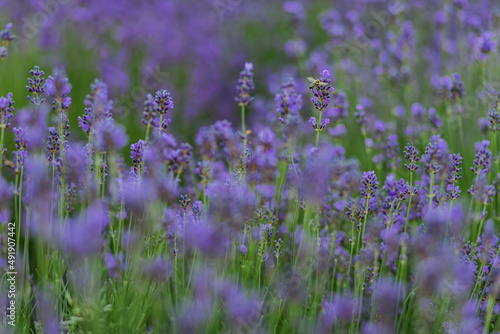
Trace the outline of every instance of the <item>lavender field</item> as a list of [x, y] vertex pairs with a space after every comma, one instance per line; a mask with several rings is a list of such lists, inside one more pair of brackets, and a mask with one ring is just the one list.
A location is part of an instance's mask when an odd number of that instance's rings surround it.
[[293, 1], [193, 0], [0, 0], [0, 253], [2, 276], [0, 288], [0, 333], [132, 333], [383, 333], [500, 333], [500, 56], [500, 2], [493, 0], [297, 0]]

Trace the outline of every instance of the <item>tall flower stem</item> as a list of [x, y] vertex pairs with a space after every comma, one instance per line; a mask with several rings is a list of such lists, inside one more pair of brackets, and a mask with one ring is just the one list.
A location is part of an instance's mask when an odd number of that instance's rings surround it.
[[410, 196], [408, 205], [406, 218], [404, 228], [404, 233], [406, 233], [409, 219], [409, 215], [412, 202], [413, 192], [413, 172], [410, 172]]
[[351, 244], [350, 255], [349, 259], [348, 270], [346, 278], [346, 284], [350, 284], [349, 283], [350, 272], [352, 259], [354, 246], [354, 223], [351, 223], [352, 227], [351, 229], [352, 231], [351, 236], [352, 234], [351, 240]]
[[146, 128], [145, 141], [147, 142], [149, 138], [150, 126], [148, 122], [148, 126], [147, 124]]
[[[164, 114], [160, 114], [160, 118], [158, 130], [158, 136], [160, 136], [162, 131], [163, 115]], [[147, 132], [146, 136], [146, 138], [148, 134]], [[147, 137], [146, 140], [147, 142]]]
[[428, 208], [429, 210], [432, 206], [432, 202], [435, 195], [434, 192], [434, 185], [435, 173], [431, 172], [430, 179], [429, 192], [428, 196], [429, 202]]
[[[362, 246], [362, 239], [363, 239], [365, 234], [365, 230], [367, 218], [369, 207], [369, 200], [367, 197], [365, 200], [365, 207], [363, 224], [362, 229], [362, 234], [360, 238], [359, 237], [357, 241], [358, 247], [358, 252], [361, 250]], [[358, 234], [359, 236], [359, 233]]]
[[[315, 131], [317, 132], [316, 136], [316, 140], [315, 147], [318, 147], [319, 142], [319, 138], [321, 130], [319, 128]], [[321, 109], [320, 112], [317, 124], [320, 125], [322, 120], [322, 115], [323, 111]]]
[[247, 179], [246, 178], [246, 160], [247, 140], [246, 136], [245, 117], [245, 107], [243, 104], [241, 107], [241, 124], [243, 140], [242, 162], [243, 166], [243, 180]]
[[0, 178], [2, 174], [3, 156], [3, 150], [4, 138], [4, 134], [6, 126], [4, 123], [4, 117], [2, 114], [1, 118], [2, 117], [0, 124]]

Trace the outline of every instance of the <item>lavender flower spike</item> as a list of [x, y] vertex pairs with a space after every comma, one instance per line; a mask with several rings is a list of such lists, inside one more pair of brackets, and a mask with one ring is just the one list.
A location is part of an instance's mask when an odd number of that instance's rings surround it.
[[250, 96], [255, 87], [253, 79], [253, 64], [248, 62], [244, 65], [244, 70], [240, 72], [240, 77], [238, 81], [238, 85], [236, 87], [238, 94], [237, 98], [236, 96], [234, 101], [238, 102], [238, 106], [245, 107], [249, 105], [253, 100], [254, 98]]
[[416, 164], [419, 160], [418, 153], [417, 149], [413, 146], [413, 143], [408, 143], [404, 149], [404, 156], [408, 163], [403, 165], [411, 172], [413, 172], [417, 170], [419, 166]]
[[26, 87], [29, 93], [30, 93], [34, 96], [27, 96], [27, 99], [33, 104], [37, 106], [41, 105], [45, 100], [42, 95], [45, 91], [45, 84], [44, 71], [40, 70], [38, 66], [34, 66], [34, 69], [29, 72], [32, 78], [28, 78], [28, 84]]
[[157, 111], [160, 115], [164, 115], [165, 114], [170, 110], [174, 108], [174, 104], [173, 100], [170, 95], [170, 93], [166, 90], [159, 90], [161, 91], [157, 91], [155, 97], [154, 101], [155, 105], [155, 111]]
[[7, 97], [0, 97], [0, 127], [1, 129], [5, 129], [9, 127], [11, 123], [10, 122], [13, 115], [12, 113], [14, 109], [13, 107], [15, 102], [12, 99], [12, 93], [8, 93]]
[[473, 162], [473, 167], [469, 168], [477, 175], [481, 173], [488, 173], [491, 169], [491, 160], [492, 154], [488, 147], [490, 143], [488, 140], [484, 140], [480, 143], [476, 143], [476, 151], [475, 158]]
[[8, 48], [9, 42], [13, 41], [15, 39], [15, 35], [11, 33], [12, 23], [8, 23], [5, 28], [5, 30], [0, 31], [0, 40], [2, 41], [0, 45], [0, 62], [1, 62], [3, 58], [7, 57], [8, 53]]
[[378, 189], [379, 185], [379, 183], [377, 179], [377, 177], [374, 171], [367, 171], [369, 172], [364, 172], [362, 176], [361, 185], [360, 192], [361, 190], [361, 196], [366, 199], [370, 199], [375, 197], [375, 194]]
[[327, 107], [331, 99], [330, 94], [334, 89], [331, 84], [332, 81], [330, 77], [331, 76], [328, 70], [323, 70], [321, 78], [313, 81], [310, 86], [310, 89], [313, 94], [313, 98], [310, 98], [314, 105], [316, 109], [320, 111], [324, 111]]

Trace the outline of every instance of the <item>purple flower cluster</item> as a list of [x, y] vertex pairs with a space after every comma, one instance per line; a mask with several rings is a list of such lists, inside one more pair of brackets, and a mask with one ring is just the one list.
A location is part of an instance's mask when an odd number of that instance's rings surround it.
[[313, 98], [311, 98], [311, 102], [313, 103], [315, 108], [320, 111], [324, 111], [328, 106], [331, 100], [331, 94], [334, 89], [332, 85], [332, 81], [330, 72], [328, 70], [324, 70], [320, 78], [317, 82], [313, 82], [310, 86], [310, 90], [313, 94]]
[[251, 94], [255, 87], [253, 79], [253, 63], [245, 63], [244, 69], [240, 73], [240, 77], [237, 84], [236, 89], [238, 96], [235, 97], [235, 101], [238, 102], [238, 106], [244, 107], [249, 105], [254, 99], [250, 94]]
[[279, 121], [285, 124], [288, 122], [292, 122], [298, 117], [302, 104], [302, 95], [298, 93], [296, 89], [294, 80], [291, 78], [287, 78], [281, 85], [280, 92], [276, 94], [275, 98], [276, 104], [276, 110], [279, 115]]
[[68, 109], [71, 103], [71, 98], [69, 94], [71, 90], [71, 86], [65, 72], [64, 68], [54, 68], [53, 75], [48, 78], [45, 83], [45, 91], [47, 96], [51, 97], [52, 101], [52, 109], [58, 112], [63, 113]]
[[12, 23], [7, 23], [4, 30], [0, 31], [0, 39], [2, 42], [0, 45], [0, 63], [8, 54], [8, 49], [9, 43], [15, 39], [15, 35], [11, 32], [12, 27]]
[[9, 93], [6, 97], [0, 97], [0, 128], [5, 129], [9, 127], [11, 123], [11, 120], [13, 115], [14, 107], [13, 107], [15, 102], [12, 99], [13, 94]]
[[38, 106], [46, 100], [42, 96], [44, 92], [45, 84], [44, 71], [37, 66], [35, 66], [34, 69], [29, 72], [32, 78], [28, 78], [28, 84], [26, 87], [29, 93], [33, 95], [27, 97], [29, 101], [33, 104]]

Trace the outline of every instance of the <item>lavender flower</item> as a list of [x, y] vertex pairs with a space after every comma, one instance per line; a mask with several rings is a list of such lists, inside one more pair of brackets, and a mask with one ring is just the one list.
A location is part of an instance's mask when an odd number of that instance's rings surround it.
[[52, 97], [52, 108], [63, 113], [68, 109], [71, 103], [71, 97], [68, 96], [71, 90], [71, 86], [66, 75], [64, 68], [55, 68], [53, 71], [53, 76], [49, 76], [45, 83], [45, 90], [47, 95]]
[[311, 123], [312, 126], [314, 130], [318, 131], [322, 131], [330, 122], [331, 121], [327, 118], [322, 118], [320, 123], [318, 127], [318, 125], [315, 117], [311, 117], [308, 122]]
[[405, 146], [404, 151], [404, 156], [408, 163], [403, 165], [411, 172], [413, 172], [417, 170], [419, 166], [416, 164], [419, 160], [418, 153], [417, 149], [413, 146], [413, 143], [410, 143]]
[[5, 27], [5, 30], [0, 31], [0, 40], [1, 38], [2, 42], [0, 45], [0, 62], [1, 62], [3, 58], [7, 57], [8, 53], [8, 48], [9, 42], [13, 41], [15, 39], [15, 35], [11, 32], [12, 27], [12, 23], [7, 23]]
[[365, 199], [369, 199], [374, 198], [379, 186], [379, 181], [378, 183], [377, 177], [374, 171], [371, 171], [367, 172], [363, 172], [361, 183], [360, 192], [361, 190], [361, 196]]
[[24, 130], [21, 128], [13, 128], [13, 132], [15, 133], [15, 143], [17, 151], [14, 152], [14, 170], [15, 174], [19, 174], [24, 166], [28, 158], [27, 149], [27, 139]]
[[298, 112], [302, 105], [302, 95], [297, 93], [294, 80], [291, 78], [287, 78], [282, 84], [279, 93], [275, 95], [276, 107], [276, 111], [280, 116], [279, 121], [285, 124], [289, 118], [293, 118], [298, 116]]
[[118, 150], [126, 146], [128, 142], [128, 138], [126, 134], [125, 128], [121, 125], [114, 122], [113, 119], [104, 119], [96, 123], [93, 127], [94, 139], [94, 143], [97, 150], [101, 152], [105, 152], [111, 150]]
[[13, 34], [11, 30], [13, 25], [12, 23], [7, 23], [4, 30], [0, 31], [0, 38], [3, 42], [3, 46], [8, 46], [8, 43], [14, 40], [15, 39], [15, 35]]
[[476, 178], [474, 183], [468, 191], [469, 194], [473, 196], [476, 201], [486, 204], [488, 203], [492, 203], [494, 196], [496, 192], [495, 190], [495, 186], [491, 185], [488, 185], [487, 180], [486, 174], [480, 173]]
[[489, 110], [488, 115], [488, 119], [487, 117], [488, 123], [489, 130], [495, 133], [499, 131], [500, 131], [500, 115], [497, 109], [491, 109], [493, 110]]
[[96, 79], [91, 85], [91, 93], [86, 96], [84, 103], [86, 107], [83, 115], [78, 117], [79, 125], [86, 134], [90, 135], [92, 128], [95, 123], [107, 120], [112, 119], [111, 111], [113, 106], [113, 101], [108, 99], [108, 90], [107, 86], [103, 81]]
[[240, 72], [240, 77], [238, 81], [236, 88], [238, 95], [235, 99], [236, 102], [238, 102], [238, 106], [246, 107], [252, 102], [254, 98], [250, 96], [255, 87], [253, 79], [253, 63], [245, 63], [244, 70]]
[[143, 104], [143, 112], [142, 123], [148, 127], [150, 127], [154, 125], [154, 121], [156, 117], [155, 103], [154, 99], [151, 94], [147, 94], [146, 99]]
[[435, 108], [429, 108], [428, 115], [428, 119], [430, 124], [432, 128], [435, 132], [433, 133], [437, 133], [440, 130], [441, 126], [441, 121], [437, 113]]
[[476, 175], [482, 173], [488, 173], [491, 169], [491, 162], [492, 154], [488, 147], [490, 143], [488, 140], [484, 140], [480, 143], [476, 143], [476, 151], [475, 158], [473, 162], [473, 167], [470, 168]]
[[87, 108], [85, 110], [89, 109], [89, 113], [93, 115], [93, 120], [99, 120], [112, 117], [111, 112], [113, 105], [113, 101], [108, 99], [108, 87], [103, 81], [99, 79], [95, 79], [93, 83], [90, 86], [91, 90], [91, 94], [87, 94], [84, 103]]
[[449, 157], [449, 164], [447, 182], [452, 184], [454, 185], [459, 182], [458, 181], [462, 179], [462, 169], [461, 167], [463, 158], [460, 156], [460, 152], [456, 154], [450, 154]]
[[38, 66], [34, 66], [34, 69], [29, 72], [32, 78], [28, 78], [28, 84], [26, 87], [29, 93], [33, 94], [33, 96], [27, 96], [27, 99], [33, 104], [38, 106], [46, 100], [42, 96], [45, 90], [45, 84], [44, 71], [40, 70]]
[[196, 222], [200, 220], [202, 215], [203, 215], [203, 202], [201, 201], [197, 201], [193, 204], [192, 209], [192, 214]]
[[438, 139], [433, 139], [428, 145], [425, 150], [425, 152], [422, 158], [422, 162], [428, 173], [433, 174], [438, 174], [442, 167], [440, 163], [440, 156], [442, 153], [439, 146]]
[[323, 70], [321, 78], [320, 76], [319, 82], [313, 82], [310, 87], [310, 91], [312, 92], [314, 96], [311, 100], [313, 103], [316, 109], [320, 111], [324, 111], [327, 107], [331, 99], [330, 95], [334, 89], [331, 84], [332, 81], [330, 77], [331, 76], [328, 70]]
[[363, 135], [364, 136], [366, 136], [366, 113], [365, 108], [362, 104], [358, 104], [356, 107], [357, 112], [356, 110], [355, 114], [356, 120]]
[[46, 156], [47, 160], [50, 164], [57, 165], [60, 161], [59, 162], [60, 156], [60, 132], [56, 131], [54, 127], [50, 127], [49, 130], [49, 136], [47, 137]]
[[487, 56], [492, 52], [495, 52], [497, 47], [497, 39], [493, 31], [484, 31], [481, 35], [475, 38], [473, 42], [473, 57], [474, 59], [482, 62], [486, 60]]
[[181, 199], [178, 201], [181, 203], [181, 207], [184, 214], [185, 215], [187, 213], [188, 207], [191, 201], [191, 200], [186, 193], [185, 195], [181, 195]]
[[450, 93], [450, 98], [451, 100], [456, 102], [462, 100], [464, 96], [465, 91], [463, 82], [461, 81], [460, 76], [458, 73], [454, 73], [453, 76], [453, 80], [451, 84]]
[[135, 180], [139, 180], [146, 171], [146, 167], [143, 165], [145, 154], [147, 143], [140, 139], [137, 143], [130, 145], [131, 153], [130, 157], [134, 165], [131, 168], [130, 174], [131, 178]]
[[460, 186], [455, 186], [451, 183], [447, 185], [446, 189], [447, 193], [446, 194], [448, 198], [448, 199], [452, 200], [452, 201], [457, 199], [460, 197], [461, 191], [459, 187]]
[[5, 129], [9, 127], [11, 123], [11, 119], [13, 115], [12, 112], [14, 111], [14, 107], [13, 107], [15, 102], [12, 99], [12, 93], [8, 93], [7, 97], [0, 97], [0, 128]]
[[162, 115], [166, 114], [166, 113], [174, 108], [174, 104], [173, 100], [170, 95], [170, 93], [166, 90], [159, 90], [161, 91], [157, 91], [155, 96], [154, 103], [154, 107], [155, 111]]

